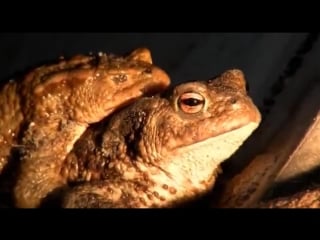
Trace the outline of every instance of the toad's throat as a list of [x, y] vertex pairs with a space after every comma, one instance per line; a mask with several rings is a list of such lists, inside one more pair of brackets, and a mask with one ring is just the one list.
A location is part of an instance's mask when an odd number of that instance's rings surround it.
[[[228, 159], [243, 143], [257, 127], [258, 123], [253, 122], [244, 126], [217, 136], [209, 138], [200, 142], [183, 146], [170, 151], [170, 153], [160, 162], [162, 169], [156, 167], [145, 172], [149, 180], [150, 180], [155, 184], [148, 188], [148, 192], [156, 192], [167, 201], [164, 202], [158, 201], [150, 203], [159, 206], [166, 206], [170, 203], [182, 200], [183, 199], [192, 199], [196, 196], [207, 193], [213, 186], [216, 180], [218, 167], [223, 161]], [[164, 184], [175, 191], [175, 194], [171, 194], [170, 191], [163, 189]], [[142, 163], [140, 166], [145, 167]]]

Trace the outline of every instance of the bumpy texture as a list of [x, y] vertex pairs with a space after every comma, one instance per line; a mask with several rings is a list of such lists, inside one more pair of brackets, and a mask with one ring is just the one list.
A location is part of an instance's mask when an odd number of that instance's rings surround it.
[[216, 78], [206, 81], [196, 81], [181, 84], [169, 90], [163, 96], [141, 98], [128, 107], [113, 115], [111, 119], [97, 124], [89, 128], [77, 142], [61, 168], [61, 175], [68, 180], [69, 186], [76, 186], [68, 190], [63, 202], [63, 206], [69, 208], [122, 208], [172, 207], [179, 203], [187, 202], [201, 196], [211, 190], [215, 182], [219, 165], [223, 161], [230, 157], [256, 128], [259, 124], [261, 119], [260, 113], [246, 92], [244, 74], [239, 70], [230, 70]]
[[259, 203], [256, 207], [259, 208], [320, 208], [320, 189], [318, 188], [313, 188], [311, 189], [307, 189], [289, 196], [281, 197], [267, 201]]
[[69, 60], [62, 60], [55, 64], [42, 66], [32, 71], [21, 80], [11, 81], [2, 87], [0, 91], [0, 173], [4, 171], [12, 154], [12, 149], [19, 148], [21, 157], [20, 170], [15, 189], [14, 194], [17, 207], [36, 207], [40, 205], [42, 199], [50, 192], [66, 182], [60, 177], [60, 168], [67, 154], [72, 148], [74, 143], [91, 123], [97, 122], [112, 113], [115, 109], [130, 103], [142, 95], [161, 91], [170, 84], [170, 79], [164, 71], [152, 64], [150, 51], [142, 48], [134, 51], [126, 57], [117, 56], [100, 53], [94, 56], [86, 56], [82, 55], [76, 56]]

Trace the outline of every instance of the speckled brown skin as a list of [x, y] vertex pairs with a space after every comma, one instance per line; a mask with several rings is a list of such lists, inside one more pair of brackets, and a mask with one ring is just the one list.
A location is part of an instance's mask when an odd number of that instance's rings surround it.
[[191, 82], [181, 84], [170, 90], [162, 97], [141, 98], [131, 105], [113, 116], [109, 122], [103, 122], [89, 128], [77, 142], [72, 151], [68, 156], [60, 173], [67, 178], [70, 185], [79, 185], [67, 192], [62, 205], [67, 208], [136, 208], [159, 207], [172, 207], [179, 203], [191, 200], [206, 193], [213, 187], [216, 177], [216, 171], [220, 163], [230, 157], [256, 128], [260, 122], [260, 113], [246, 92], [244, 74], [239, 70], [229, 70], [214, 80]]
[[[162, 90], [170, 84], [170, 79], [164, 71], [152, 64], [151, 54], [148, 49], [140, 48], [125, 57], [116, 56], [100, 53], [95, 56], [86, 56], [82, 55], [76, 56], [69, 60], [63, 60], [55, 64], [40, 67], [31, 72], [21, 81], [12, 81], [2, 88], [0, 94], [1, 105], [0, 110], [0, 172], [6, 166], [12, 146], [18, 144], [21, 149], [21, 170], [19, 174], [14, 192], [16, 207], [37, 207], [48, 192], [65, 183], [59, 174], [60, 167], [67, 154], [72, 148], [74, 143], [90, 124], [99, 121], [119, 107], [130, 103], [144, 94], [157, 92]], [[16, 136], [22, 132], [22, 136], [19, 140]]]
[[22, 110], [21, 101], [20, 97], [18, 93], [19, 89], [19, 85], [15, 82], [11, 80], [8, 84], [4, 85], [0, 90], [0, 175], [7, 164], [9, 157], [11, 153], [12, 147], [17, 146], [17, 138], [20, 131], [20, 127], [22, 122], [23, 122], [24, 118]]
[[289, 196], [282, 197], [267, 201], [263, 202], [261, 202], [254, 207], [261, 208], [320, 208], [320, 189], [318, 188], [311, 188], [313, 189], [308, 189], [294, 194]]

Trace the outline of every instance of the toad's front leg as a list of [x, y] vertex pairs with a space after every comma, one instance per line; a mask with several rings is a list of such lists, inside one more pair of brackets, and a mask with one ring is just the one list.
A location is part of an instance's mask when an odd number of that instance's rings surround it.
[[66, 181], [60, 174], [61, 166], [67, 154], [71, 149], [76, 139], [86, 130], [86, 125], [82, 125], [74, 123], [70, 123], [61, 128], [59, 121], [40, 121], [30, 124], [24, 139], [26, 147], [22, 149], [22, 155], [20, 172], [15, 189], [15, 199], [17, 207], [27, 208], [40, 206], [42, 200], [51, 192], [65, 185]]

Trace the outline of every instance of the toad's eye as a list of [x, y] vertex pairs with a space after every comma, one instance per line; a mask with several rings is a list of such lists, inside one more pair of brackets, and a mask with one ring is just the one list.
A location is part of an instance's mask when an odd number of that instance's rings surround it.
[[178, 105], [181, 110], [186, 113], [196, 113], [200, 112], [203, 108], [205, 103], [205, 99], [201, 94], [193, 92], [186, 92], [188, 93], [183, 93], [178, 100]]

